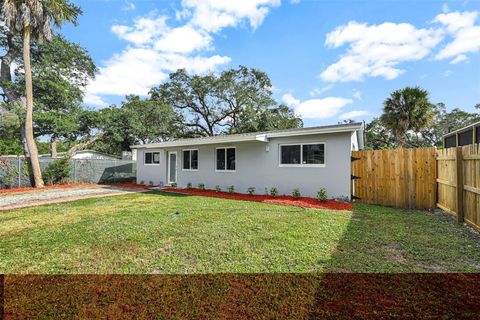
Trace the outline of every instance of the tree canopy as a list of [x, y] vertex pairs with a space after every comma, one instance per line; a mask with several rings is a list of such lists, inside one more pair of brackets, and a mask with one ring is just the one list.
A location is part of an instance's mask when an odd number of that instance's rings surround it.
[[427, 91], [417, 87], [406, 87], [406, 88], [394, 91], [384, 102], [383, 113], [381, 117], [381, 121], [386, 128], [390, 130], [394, 137], [397, 147], [401, 147], [405, 144], [408, 131], [420, 132], [423, 129], [431, 122], [434, 116], [433, 110], [434, 106], [429, 100], [429, 95]]
[[186, 134], [190, 136], [210, 136], [222, 133], [233, 133], [264, 130], [270, 127], [278, 127], [282, 126], [297, 127], [302, 125], [297, 116], [285, 106], [275, 108], [275, 101], [272, 97], [272, 87], [271, 82], [267, 74], [258, 70], [239, 66], [238, 68], [224, 71], [217, 75], [212, 73], [203, 76], [199, 75], [189, 75], [183, 68], [171, 74], [169, 80], [163, 84], [151, 90], [151, 98], [162, 103], [172, 105], [175, 110], [180, 113], [183, 119], [183, 125], [187, 128]]

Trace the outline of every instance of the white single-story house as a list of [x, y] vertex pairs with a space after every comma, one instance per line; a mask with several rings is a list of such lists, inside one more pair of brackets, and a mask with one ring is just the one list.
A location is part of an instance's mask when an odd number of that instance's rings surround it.
[[[72, 157], [72, 159], [80, 159], [99, 160], [119, 160], [122, 158], [117, 156], [92, 150], [82, 150], [75, 152], [75, 153]], [[49, 158], [52, 156], [49, 154], [43, 154], [38, 156], [41, 158]], [[65, 152], [61, 152], [57, 154], [57, 157], [60, 158], [66, 154]]]
[[257, 194], [262, 194], [274, 187], [281, 194], [291, 194], [293, 189], [298, 188], [303, 196], [315, 196], [320, 187], [324, 187], [330, 198], [351, 198], [351, 151], [363, 149], [363, 123], [350, 123], [334, 125], [251, 133], [213, 136], [130, 146], [137, 151], [137, 183], [160, 185], [170, 185], [174, 183], [183, 189], [189, 182], [195, 187], [203, 183], [207, 189], [214, 189], [217, 185], [226, 191], [229, 186], [234, 186], [236, 192], [246, 193], [248, 187], [254, 187]]

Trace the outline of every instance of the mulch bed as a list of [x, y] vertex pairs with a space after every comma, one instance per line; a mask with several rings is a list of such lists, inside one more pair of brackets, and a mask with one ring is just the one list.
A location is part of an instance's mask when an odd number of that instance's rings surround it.
[[202, 190], [193, 188], [189, 189], [167, 188], [163, 191], [183, 194], [196, 195], [221, 198], [237, 200], [260, 202], [267, 203], [301, 207], [310, 208], [314, 208], [330, 210], [352, 210], [352, 204], [333, 200], [320, 201], [314, 198], [304, 197], [293, 198], [295, 197], [285, 195], [274, 197], [267, 195], [253, 195], [236, 193], [218, 192], [215, 190]]
[[20, 192], [35, 191], [39, 190], [56, 189], [64, 189], [76, 187], [84, 187], [99, 186], [96, 184], [70, 184], [66, 185], [57, 185], [45, 186], [40, 188], [28, 187], [17, 188], [7, 189], [2, 189], [0, 190], [0, 194], [13, 193]]

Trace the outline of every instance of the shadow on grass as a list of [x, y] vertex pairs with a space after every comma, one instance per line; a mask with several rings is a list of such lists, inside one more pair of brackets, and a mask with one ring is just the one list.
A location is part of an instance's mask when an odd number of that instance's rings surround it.
[[[379, 217], [368, 211], [368, 207], [360, 207], [352, 218], [328, 264], [327, 273], [286, 274], [215, 274], [181, 275], [65, 275], [51, 276], [45, 275], [5, 276], [5, 319], [43, 318], [55, 318], [168, 319], [315, 319], [329, 318], [338, 319], [389, 319], [476, 318], [480, 311], [480, 274], [452, 273], [338, 273], [338, 271], [358, 270], [371, 271], [400, 271], [409, 269], [408, 257], [400, 257], [397, 253], [405, 246], [411, 249], [412, 242], [417, 241], [419, 246], [426, 246], [420, 231], [435, 222], [420, 215], [405, 216], [397, 215], [388, 209]], [[447, 226], [440, 225], [434, 232], [448, 230]], [[189, 196], [168, 193], [168, 197], [182, 197]], [[153, 196], [159, 192], [148, 192]], [[413, 228], [409, 223], [417, 223]]]
[[480, 275], [475, 274], [326, 274], [221, 274], [199, 275], [70, 275], [46, 276], [34, 275], [22, 276], [6, 275], [5, 280], [5, 319], [58, 318], [162, 319], [219, 319], [319, 319], [324, 318], [347, 319], [370, 319], [405, 318], [412, 319], [451, 318], [473, 318], [478, 315], [480, 294]]

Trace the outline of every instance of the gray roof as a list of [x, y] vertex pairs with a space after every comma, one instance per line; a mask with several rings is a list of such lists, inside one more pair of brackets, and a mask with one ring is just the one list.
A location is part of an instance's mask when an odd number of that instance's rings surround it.
[[226, 134], [205, 137], [182, 139], [171, 141], [131, 146], [131, 148], [157, 148], [206, 144], [223, 143], [247, 141], [261, 141], [266, 142], [269, 138], [295, 136], [301, 136], [313, 134], [320, 134], [340, 132], [344, 132], [363, 131], [363, 123], [359, 122], [355, 122], [355, 123], [341, 124], [300, 128], [278, 130], [246, 133], [226, 135]]
[[474, 123], [459, 129], [455, 130], [444, 135], [443, 138], [453, 135], [457, 133], [459, 133], [475, 127], [480, 126], [480, 121], [475, 123]]

